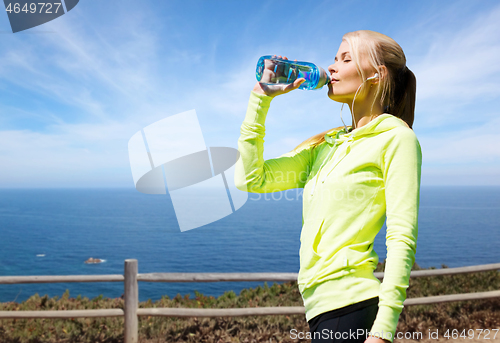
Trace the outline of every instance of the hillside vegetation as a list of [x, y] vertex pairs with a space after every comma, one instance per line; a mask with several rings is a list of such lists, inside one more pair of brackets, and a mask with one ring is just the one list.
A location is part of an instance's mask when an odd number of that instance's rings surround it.
[[[303, 314], [290, 316], [263, 316], [216, 318], [193, 318], [139, 317], [139, 341], [147, 343], [158, 342], [306, 342], [310, 340], [295, 338], [290, 331], [308, 333], [309, 327]], [[108, 343], [123, 342], [123, 318], [35, 319], [0, 320], [0, 342], [10, 343], [63, 342]], [[420, 332], [427, 336], [429, 330], [439, 330], [440, 338], [446, 330], [495, 329], [500, 328], [500, 298], [488, 300], [467, 301], [405, 307], [400, 317], [397, 331], [407, 333]], [[139, 307], [222, 308], [265, 307], [276, 306], [304, 306], [296, 282], [287, 282], [244, 290], [238, 295], [230, 291], [217, 298], [196, 292], [194, 298], [178, 295], [172, 298], [165, 296], [160, 300], [141, 302]], [[500, 290], [500, 271], [492, 271], [480, 273], [417, 278], [411, 279], [407, 294], [408, 298], [451, 294]], [[92, 299], [79, 296], [71, 299], [68, 290], [63, 296], [52, 298], [36, 295], [21, 303], [10, 302], [0, 304], [0, 311], [59, 310], [123, 308], [123, 300], [99, 297]], [[500, 333], [492, 340], [496, 332], [491, 332], [489, 341], [493, 342], [500, 339]], [[384, 264], [380, 263], [376, 271], [384, 271]], [[421, 269], [416, 263], [412, 269], [417, 270]]]

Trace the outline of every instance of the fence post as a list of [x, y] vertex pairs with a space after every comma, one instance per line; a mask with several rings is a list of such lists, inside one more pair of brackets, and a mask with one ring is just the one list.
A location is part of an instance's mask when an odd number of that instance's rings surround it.
[[124, 274], [124, 343], [138, 343], [138, 318], [137, 314], [138, 304], [138, 284], [137, 280], [138, 268], [138, 261], [135, 259], [125, 259]]

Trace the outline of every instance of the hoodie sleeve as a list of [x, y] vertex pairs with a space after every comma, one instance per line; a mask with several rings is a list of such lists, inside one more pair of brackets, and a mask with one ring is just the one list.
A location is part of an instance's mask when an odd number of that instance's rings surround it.
[[311, 148], [305, 148], [297, 152], [292, 151], [275, 158], [264, 161], [263, 156], [264, 149], [265, 121], [272, 98], [266, 95], [256, 93], [252, 91], [250, 97], [246, 115], [240, 130], [241, 135], [238, 141], [238, 149], [240, 156], [236, 164], [235, 171], [235, 184], [238, 189], [254, 193], [267, 193], [281, 191], [296, 188], [303, 188], [309, 174], [309, 168], [311, 157]]
[[386, 148], [381, 157], [381, 167], [383, 174], [385, 189], [387, 224], [386, 242], [387, 250], [387, 256], [383, 281], [380, 286], [379, 297], [379, 310], [371, 331], [375, 337], [378, 332], [378, 336], [393, 342], [400, 314], [403, 308], [403, 303], [406, 298], [406, 290], [409, 286], [410, 272], [415, 260], [418, 232], [418, 215], [420, 196], [420, 190], [422, 155], [420, 145], [414, 132], [410, 129], [404, 128], [398, 130]]

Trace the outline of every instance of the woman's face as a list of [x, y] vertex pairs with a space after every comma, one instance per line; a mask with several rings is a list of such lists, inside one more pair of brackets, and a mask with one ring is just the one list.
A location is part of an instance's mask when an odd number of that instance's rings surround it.
[[[335, 58], [335, 63], [329, 66], [328, 69], [332, 80], [328, 85], [328, 96], [333, 100], [340, 102], [348, 103], [353, 100], [355, 94], [362, 82], [362, 78], [358, 73], [355, 62], [353, 62], [349, 44], [345, 41], [342, 41]], [[359, 98], [361, 94], [358, 93], [357, 98]], [[362, 62], [361, 67], [363, 68]]]

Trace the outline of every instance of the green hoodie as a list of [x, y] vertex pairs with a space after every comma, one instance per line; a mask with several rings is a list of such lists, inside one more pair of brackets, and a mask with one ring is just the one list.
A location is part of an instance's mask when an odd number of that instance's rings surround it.
[[[240, 157], [235, 167], [235, 185], [239, 190], [257, 193], [267, 193], [303, 187], [303, 209], [298, 284], [304, 303], [307, 321], [322, 313], [350, 305], [374, 297], [379, 297], [379, 309], [370, 333], [388, 340], [393, 341], [409, 282], [410, 271], [414, 263], [418, 231], [418, 214], [420, 195], [421, 165], [422, 157], [420, 145], [415, 134], [404, 121], [390, 114], [382, 114], [365, 125], [346, 134], [345, 129], [329, 131], [325, 136], [325, 141], [314, 148], [310, 146], [284, 154], [276, 158], [263, 161], [265, 121], [272, 97], [252, 92], [238, 143]], [[387, 256], [384, 277], [382, 284], [373, 274], [379, 259], [373, 248], [373, 241], [387, 218]]]

